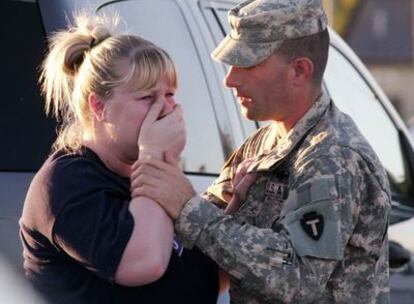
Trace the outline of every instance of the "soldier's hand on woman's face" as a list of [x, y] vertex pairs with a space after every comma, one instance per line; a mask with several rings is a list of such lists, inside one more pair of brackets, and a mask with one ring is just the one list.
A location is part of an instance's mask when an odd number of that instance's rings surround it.
[[232, 182], [233, 190], [233, 195], [230, 201], [225, 210], [225, 214], [232, 214], [236, 212], [240, 207], [242, 203], [246, 198], [247, 193], [250, 187], [255, 181], [258, 176], [254, 173], [247, 173], [248, 168], [254, 159], [245, 159], [237, 168], [236, 174]]
[[132, 167], [131, 182], [131, 197], [144, 196], [156, 201], [173, 219], [176, 219], [185, 203], [196, 194], [191, 183], [182, 172], [174, 156], [170, 153], [166, 153], [165, 161], [152, 158], [141, 159], [134, 163]]
[[185, 125], [182, 108], [179, 104], [175, 105], [174, 109], [172, 112], [161, 118], [160, 117], [164, 105], [162, 100], [157, 100], [151, 107], [146, 116], [141, 126], [138, 139], [139, 155], [139, 159], [151, 157], [153, 158], [162, 159], [164, 152], [168, 151], [177, 159], [184, 148], [186, 141], [186, 134]]

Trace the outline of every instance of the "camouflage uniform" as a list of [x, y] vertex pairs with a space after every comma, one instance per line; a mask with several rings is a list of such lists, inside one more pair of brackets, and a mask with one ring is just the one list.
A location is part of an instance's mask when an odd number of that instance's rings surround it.
[[[208, 190], [204, 197], [196, 196], [185, 205], [176, 222], [176, 232], [186, 247], [196, 246], [213, 259], [232, 276], [231, 289], [231, 303], [389, 303], [387, 226], [391, 201], [388, 183], [384, 170], [372, 149], [349, 117], [339, 111], [326, 95], [322, 94], [312, 107], [286, 136], [279, 140], [273, 126], [263, 127], [240, 147], [226, 163], [220, 176]], [[218, 207], [231, 193], [231, 181], [240, 162], [251, 157], [256, 158], [247, 171], [257, 172], [258, 178], [250, 188], [245, 202], [233, 216], [224, 214], [223, 209]]]
[[[203, 197], [193, 197], [183, 208], [176, 222], [176, 232], [186, 247], [196, 246], [212, 258], [232, 276], [231, 289], [232, 303], [389, 303], [388, 270], [388, 251], [387, 228], [391, 201], [388, 183], [384, 170], [375, 154], [349, 117], [339, 111], [327, 96], [323, 93], [308, 111], [283, 138], [278, 139], [274, 125], [263, 127], [240, 147], [226, 163], [220, 176]], [[287, 40], [313, 35], [324, 31], [328, 24], [320, 0], [247, 0], [229, 11], [230, 33], [211, 54], [214, 59], [238, 67], [252, 67], [265, 60]], [[248, 171], [257, 172], [258, 178], [248, 191], [247, 197], [240, 209], [233, 215], [226, 215], [221, 208], [232, 194], [231, 185], [238, 166], [244, 159], [255, 158]]]

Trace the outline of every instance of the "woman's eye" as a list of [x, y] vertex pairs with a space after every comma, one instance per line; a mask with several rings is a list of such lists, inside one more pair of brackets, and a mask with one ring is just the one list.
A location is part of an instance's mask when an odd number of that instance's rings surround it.
[[155, 98], [151, 95], [147, 95], [145, 96], [144, 96], [137, 98], [138, 100], [151, 101]]
[[166, 94], [167, 97], [171, 97], [175, 96], [175, 93], [174, 92], [170, 92]]

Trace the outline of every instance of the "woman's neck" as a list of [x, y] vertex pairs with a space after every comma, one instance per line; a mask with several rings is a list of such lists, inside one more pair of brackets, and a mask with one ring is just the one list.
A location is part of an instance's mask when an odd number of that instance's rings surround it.
[[118, 155], [116, 150], [92, 140], [84, 139], [83, 144], [88, 148], [98, 155], [98, 156], [108, 169], [123, 177], [130, 177], [132, 163]]

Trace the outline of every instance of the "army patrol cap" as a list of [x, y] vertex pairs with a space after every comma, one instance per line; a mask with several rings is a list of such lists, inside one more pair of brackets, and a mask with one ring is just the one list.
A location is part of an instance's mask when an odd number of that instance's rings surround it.
[[319, 33], [327, 28], [327, 18], [322, 6], [321, 0], [247, 0], [231, 9], [228, 13], [228, 19], [231, 29], [229, 33], [211, 54], [213, 59], [230, 65], [241, 67], [250, 67], [258, 64], [266, 59], [281, 46], [284, 41], [286, 40], [308, 36]]

